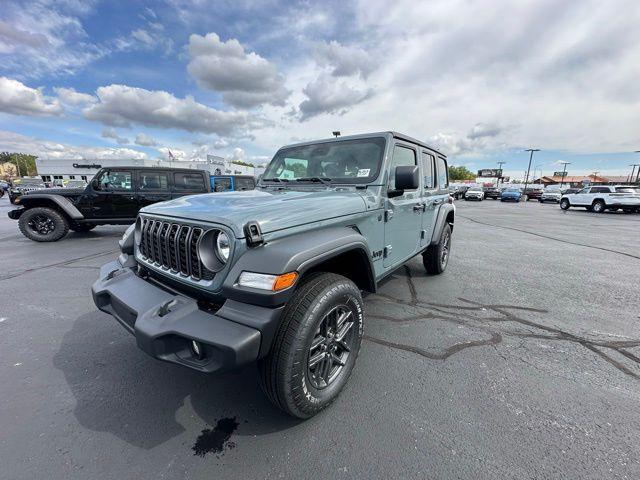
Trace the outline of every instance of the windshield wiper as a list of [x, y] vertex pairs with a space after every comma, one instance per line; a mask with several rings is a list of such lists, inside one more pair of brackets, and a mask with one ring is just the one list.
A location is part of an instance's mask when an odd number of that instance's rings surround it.
[[315, 176], [313, 177], [302, 177], [295, 180], [298, 181], [305, 181], [316, 182], [321, 183], [325, 185], [329, 185], [332, 180], [331, 178], [325, 177], [319, 177]]
[[289, 182], [289, 179], [283, 179], [275, 177], [273, 178], [262, 178], [263, 181], [282, 182]]

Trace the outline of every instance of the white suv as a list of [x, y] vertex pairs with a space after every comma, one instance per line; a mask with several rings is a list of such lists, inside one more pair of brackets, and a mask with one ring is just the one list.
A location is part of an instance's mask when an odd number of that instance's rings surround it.
[[615, 211], [621, 209], [627, 212], [640, 212], [640, 189], [633, 186], [592, 186], [583, 188], [578, 193], [563, 195], [560, 201], [560, 206], [563, 210], [567, 210], [571, 207], [583, 207], [590, 211], [601, 213], [607, 210]]

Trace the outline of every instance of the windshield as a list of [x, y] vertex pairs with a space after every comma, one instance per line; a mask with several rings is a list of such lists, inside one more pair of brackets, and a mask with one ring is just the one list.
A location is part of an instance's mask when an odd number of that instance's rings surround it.
[[519, 192], [521, 191], [517, 188], [508, 188], [504, 191], [509, 192]]
[[468, 190], [471, 192], [483, 192], [483, 189], [479, 187], [473, 187]]
[[281, 181], [304, 181], [311, 178], [317, 177], [325, 180], [329, 179], [336, 183], [367, 183], [376, 177], [379, 171], [385, 146], [385, 139], [381, 137], [373, 137], [360, 139], [329, 142], [285, 148], [277, 152], [275, 156], [269, 164], [263, 176], [263, 180], [268, 182], [277, 179]]

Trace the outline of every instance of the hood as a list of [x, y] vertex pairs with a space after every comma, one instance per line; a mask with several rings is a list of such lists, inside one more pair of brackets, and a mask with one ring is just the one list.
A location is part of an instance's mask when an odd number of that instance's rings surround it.
[[504, 191], [503, 193], [502, 191], [502, 196], [520, 196], [521, 194], [521, 192], [511, 191]]
[[231, 227], [238, 238], [244, 237], [243, 227], [249, 221], [257, 221], [260, 225], [262, 232], [266, 233], [341, 216], [363, 212], [366, 208], [365, 201], [357, 191], [338, 191], [331, 189], [318, 191], [280, 190], [257, 190], [203, 194], [183, 197], [169, 201], [155, 204], [143, 208], [140, 212], [189, 220], [219, 223]]

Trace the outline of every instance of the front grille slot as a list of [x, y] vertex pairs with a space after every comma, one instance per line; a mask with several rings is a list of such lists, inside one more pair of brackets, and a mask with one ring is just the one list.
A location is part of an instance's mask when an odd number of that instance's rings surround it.
[[141, 222], [139, 250], [143, 259], [158, 267], [168, 270], [175, 274], [190, 277], [195, 280], [213, 280], [215, 273], [205, 268], [199, 258], [198, 245], [205, 232], [202, 228], [193, 226], [176, 224], [162, 221], [143, 218]]

